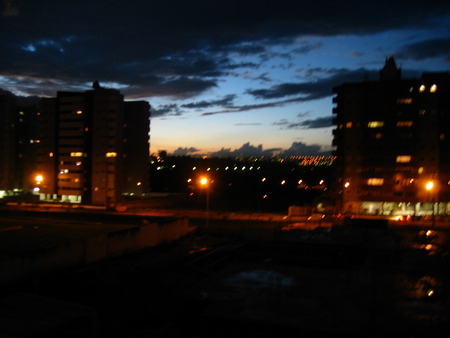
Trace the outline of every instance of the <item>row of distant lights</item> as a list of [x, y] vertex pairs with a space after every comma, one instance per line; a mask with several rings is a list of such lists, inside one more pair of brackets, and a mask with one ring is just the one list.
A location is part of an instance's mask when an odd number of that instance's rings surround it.
[[[163, 170], [164, 168], [164, 166], [159, 166], [155, 169], [158, 170]], [[247, 168], [246, 166], [243, 166], [241, 169], [243, 171], [247, 170]], [[248, 169], [249, 170], [253, 170], [255, 169], [253, 166], [249, 166]], [[233, 167], [234, 172], [240, 169], [238, 167]], [[228, 165], [225, 169], [227, 171], [231, 169]], [[194, 171], [198, 169], [197, 167], [193, 167], [192, 170]], [[205, 170], [208, 171], [208, 172], [212, 170], [210, 167]], [[177, 165], [172, 165], [171, 169], [174, 169], [176, 166]], [[259, 170], [262, 168], [258, 166], [255, 170]], [[219, 171], [220, 169], [221, 168], [216, 168], [215, 171]]]
[[[306, 185], [301, 178], [297, 183], [299, 184], [297, 185]], [[325, 182], [323, 179], [319, 181], [319, 185], [321, 185], [321, 186], [325, 184]], [[287, 181], [285, 180], [283, 180], [279, 183], [282, 185], [286, 185], [287, 183]], [[261, 182], [267, 182], [267, 178], [265, 177], [261, 179]], [[192, 183], [192, 179], [190, 177], [187, 181], [188, 183]], [[202, 184], [204, 184], [203, 182]]]
[[[229, 166], [227, 166], [223, 169], [227, 171], [231, 169]], [[243, 171], [247, 170], [247, 167], [245, 166], [244, 165], [241, 169]], [[239, 170], [239, 169], [236, 165], [233, 169], [235, 171]], [[255, 168], [252, 166], [251, 165], [248, 169], [248, 170], [252, 170]], [[192, 169], [193, 171], [197, 170], [197, 167], [193, 167]], [[210, 167], [205, 170], [208, 171], [208, 172], [212, 170]], [[256, 169], [256, 170], [260, 170], [261, 168], [259, 165]], [[217, 171], [218, 171], [221, 169], [219, 168], [214, 169]]]

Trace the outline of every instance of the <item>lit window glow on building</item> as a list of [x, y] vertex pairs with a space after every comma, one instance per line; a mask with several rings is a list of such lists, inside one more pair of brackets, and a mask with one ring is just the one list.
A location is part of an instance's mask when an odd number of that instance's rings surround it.
[[435, 93], [437, 90], [437, 85], [435, 84], [433, 84], [430, 89], [431, 94], [432, 93]]
[[367, 184], [371, 186], [380, 186], [384, 184], [384, 179], [382, 178], [370, 178], [367, 180]]
[[115, 152], [107, 152], [106, 155], [107, 159], [108, 158], [116, 157], [117, 155], [117, 153]]
[[413, 121], [397, 121], [396, 126], [399, 127], [412, 127], [413, 125]]
[[70, 155], [72, 157], [83, 157], [83, 153], [81, 152], [71, 152]]
[[400, 104], [412, 104], [413, 100], [412, 98], [399, 98], [398, 100], [397, 98], [397, 103]]
[[396, 158], [396, 162], [399, 163], [409, 163], [411, 160], [411, 156], [409, 155], [398, 155]]
[[369, 121], [368, 124], [368, 128], [380, 128], [384, 126], [384, 121]]

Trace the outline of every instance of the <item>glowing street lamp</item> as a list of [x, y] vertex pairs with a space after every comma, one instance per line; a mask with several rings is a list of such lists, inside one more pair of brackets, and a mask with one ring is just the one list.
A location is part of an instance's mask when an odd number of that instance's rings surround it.
[[[431, 202], [432, 210], [432, 227], [434, 227], [435, 223], [435, 204], [434, 199], [433, 197]], [[429, 192], [431, 193], [434, 188], [434, 182], [432, 181], [428, 181], [425, 186], [425, 189]]]
[[43, 176], [41, 175], [37, 175], [35, 178], [36, 184], [38, 184], [38, 185], [42, 183], [43, 179]]
[[210, 181], [207, 177], [203, 177], [201, 178], [200, 179], [200, 185], [206, 189], [206, 229], [208, 229], [209, 225], [209, 198], [210, 200], [209, 193], [209, 185]]

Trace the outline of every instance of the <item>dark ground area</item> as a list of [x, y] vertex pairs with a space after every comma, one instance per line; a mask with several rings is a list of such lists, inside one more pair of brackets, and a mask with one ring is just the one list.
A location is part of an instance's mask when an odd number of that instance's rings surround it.
[[[2, 295], [24, 292], [83, 305], [96, 311], [96, 337], [229, 337], [235, 335], [250, 337], [335, 337], [337, 333], [350, 337], [379, 337], [387, 334], [402, 337], [448, 337], [450, 305], [449, 232], [445, 230], [428, 232], [426, 228], [391, 229], [386, 233], [348, 233], [342, 230], [329, 232], [300, 232], [284, 235], [276, 240], [257, 241], [230, 234], [223, 236], [198, 231], [177, 242], [132, 253], [87, 266], [66, 269], [5, 288]], [[58, 331], [41, 337], [58, 337], [69, 336]]]

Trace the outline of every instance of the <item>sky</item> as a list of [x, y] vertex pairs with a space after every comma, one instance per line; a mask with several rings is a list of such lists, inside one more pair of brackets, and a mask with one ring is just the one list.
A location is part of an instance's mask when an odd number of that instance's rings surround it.
[[203, 0], [199, 1], [177, 0], [82, 0], [72, 1], [50, 0], [0, 0], [0, 89], [11, 92], [22, 99], [37, 96], [55, 96], [59, 90], [90, 91], [93, 81], [98, 80], [103, 87], [119, 89], [127, 100], [147, 100], [151, 106], [150, 152], [156, 154], [163, 150], [175, 155], [243, 155], [254, 156], [279, 154], [284, 156], [329, 154], [332, 149], [332, 88], [344, 83], [378, 79], [378, 72], [388, 57], [394, 56], [404, 78], [419, 77], [423, 71], [450, 71], [450, 3], [446, 1], [295, 1], [291, 0], [265, 1]]

